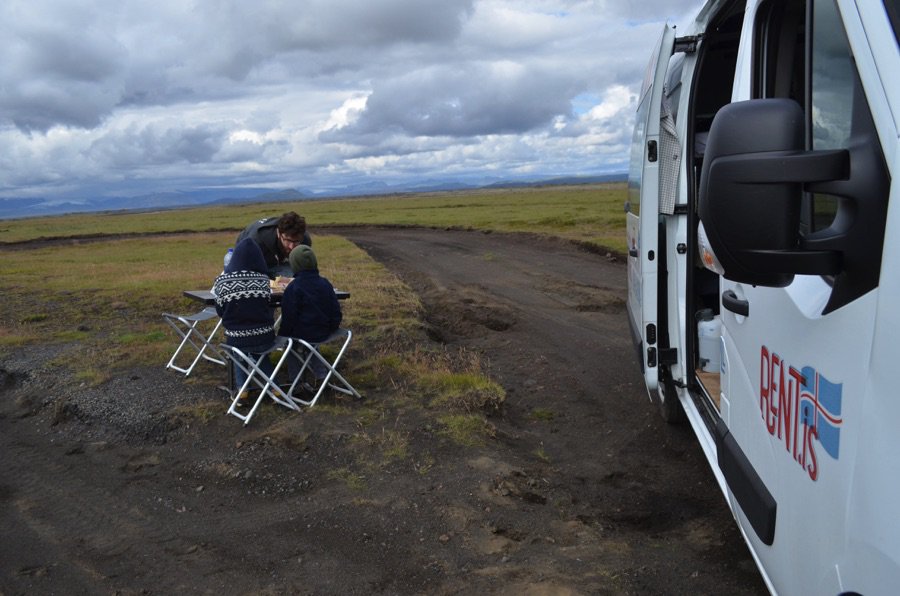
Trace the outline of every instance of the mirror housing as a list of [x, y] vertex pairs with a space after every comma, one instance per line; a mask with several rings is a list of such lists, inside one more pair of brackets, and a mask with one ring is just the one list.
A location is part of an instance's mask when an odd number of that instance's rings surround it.
[[733, 281], [769, 287], [784, 287], [791, 283], [795, 274], [835, 275], [842, 269], [841, 251], [804, 248], [800, 234], [800, 212], [804, 184], [847, 178], [849, 170], [849, 153], [845, 150], [823, 151], [804, 151], [805, 114], [794, 100], [776, 98], [744, 101], [726, 105], [716, 114], [709, 133], [699, 187], [699, 214], [710, 243], [724, 271], [724, 277]]

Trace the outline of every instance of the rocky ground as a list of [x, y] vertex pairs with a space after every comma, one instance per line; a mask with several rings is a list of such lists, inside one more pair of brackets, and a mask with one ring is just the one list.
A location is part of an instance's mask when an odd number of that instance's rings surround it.
[[[210, 373], [188, 381], [161, 366], [130, 371], [94, 388], [58, 377], [51, 363], [66, 346], [33, 346], [3, 356], [0, 368], [0, 594], [166, 594], [171, 593], [452, 594], [764, 594], [764, 586], [689, 427], [665, 425], [647, 399], [634, 358], [624, 310], [624, 264], [613, 256], [586, 251], [567, 242], [523, 236], [447, 230], [335, 228], [401, 277], [422, 298], [432, 341], [477, 352], [508, 395], [503, 409], [490, 419], [495, 436], [483, 446], [462, 447], [444, 436], [425, 419], [393, 410], [390, 391], [368, 393], [365, 405], [341, 401], [348, 414], [292, 413], [269, 404], [247, 428], [224, 413], [225, 402]], [[359, 464], [384, 450], [387, 437], [403, 437], [405, 456], [370, 466]], [[216, 415], [201, 421], [172, 413], [208, 402]], [[363, 429], [353, 411], [381, 417]]]

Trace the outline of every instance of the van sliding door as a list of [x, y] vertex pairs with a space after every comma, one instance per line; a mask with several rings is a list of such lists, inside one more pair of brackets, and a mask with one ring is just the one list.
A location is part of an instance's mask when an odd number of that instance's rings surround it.
[[659, 247], [658, 242], [659, 195], [659, 148], [661, 103], [667, 65], [673, 49], [675, 36], [672, 27], [665, 26], [648, 66], [642, 87], [632, 143], [629, 179], [629, 197], [627, 205], [626, 230], [629, 254], [628, 263], [628, 301], [629, 319], [641, 362], [648, 391], [655, 391], [658, 385], [658, 308], [657, 304]]

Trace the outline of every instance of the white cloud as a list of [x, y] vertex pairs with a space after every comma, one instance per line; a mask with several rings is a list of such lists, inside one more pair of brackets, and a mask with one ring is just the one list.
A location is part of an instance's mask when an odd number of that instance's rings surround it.
[[344, 128], [357, 121], [361, 113], [365, 110], [368, 99], [368, 95], [354, 95], [349, 98], [339, 107], [331, 111], [328, 121], [322, 127], [322, 131]]

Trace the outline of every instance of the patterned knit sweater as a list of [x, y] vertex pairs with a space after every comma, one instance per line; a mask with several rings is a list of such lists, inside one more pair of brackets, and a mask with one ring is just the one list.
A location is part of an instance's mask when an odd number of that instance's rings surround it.
[[269, 346], [274, 340], [274, 324], [273, 313], [269, 303], [271, 292], [269, 278], [265, 272], [267, 268], [261, 251], [253, 240], [247, 239], [238, 243], [226, 271], [217, 277], [213, 286], [213, 291], [216, 296], [216, 309], [223, 322], [227, 344], [237, 347]]

